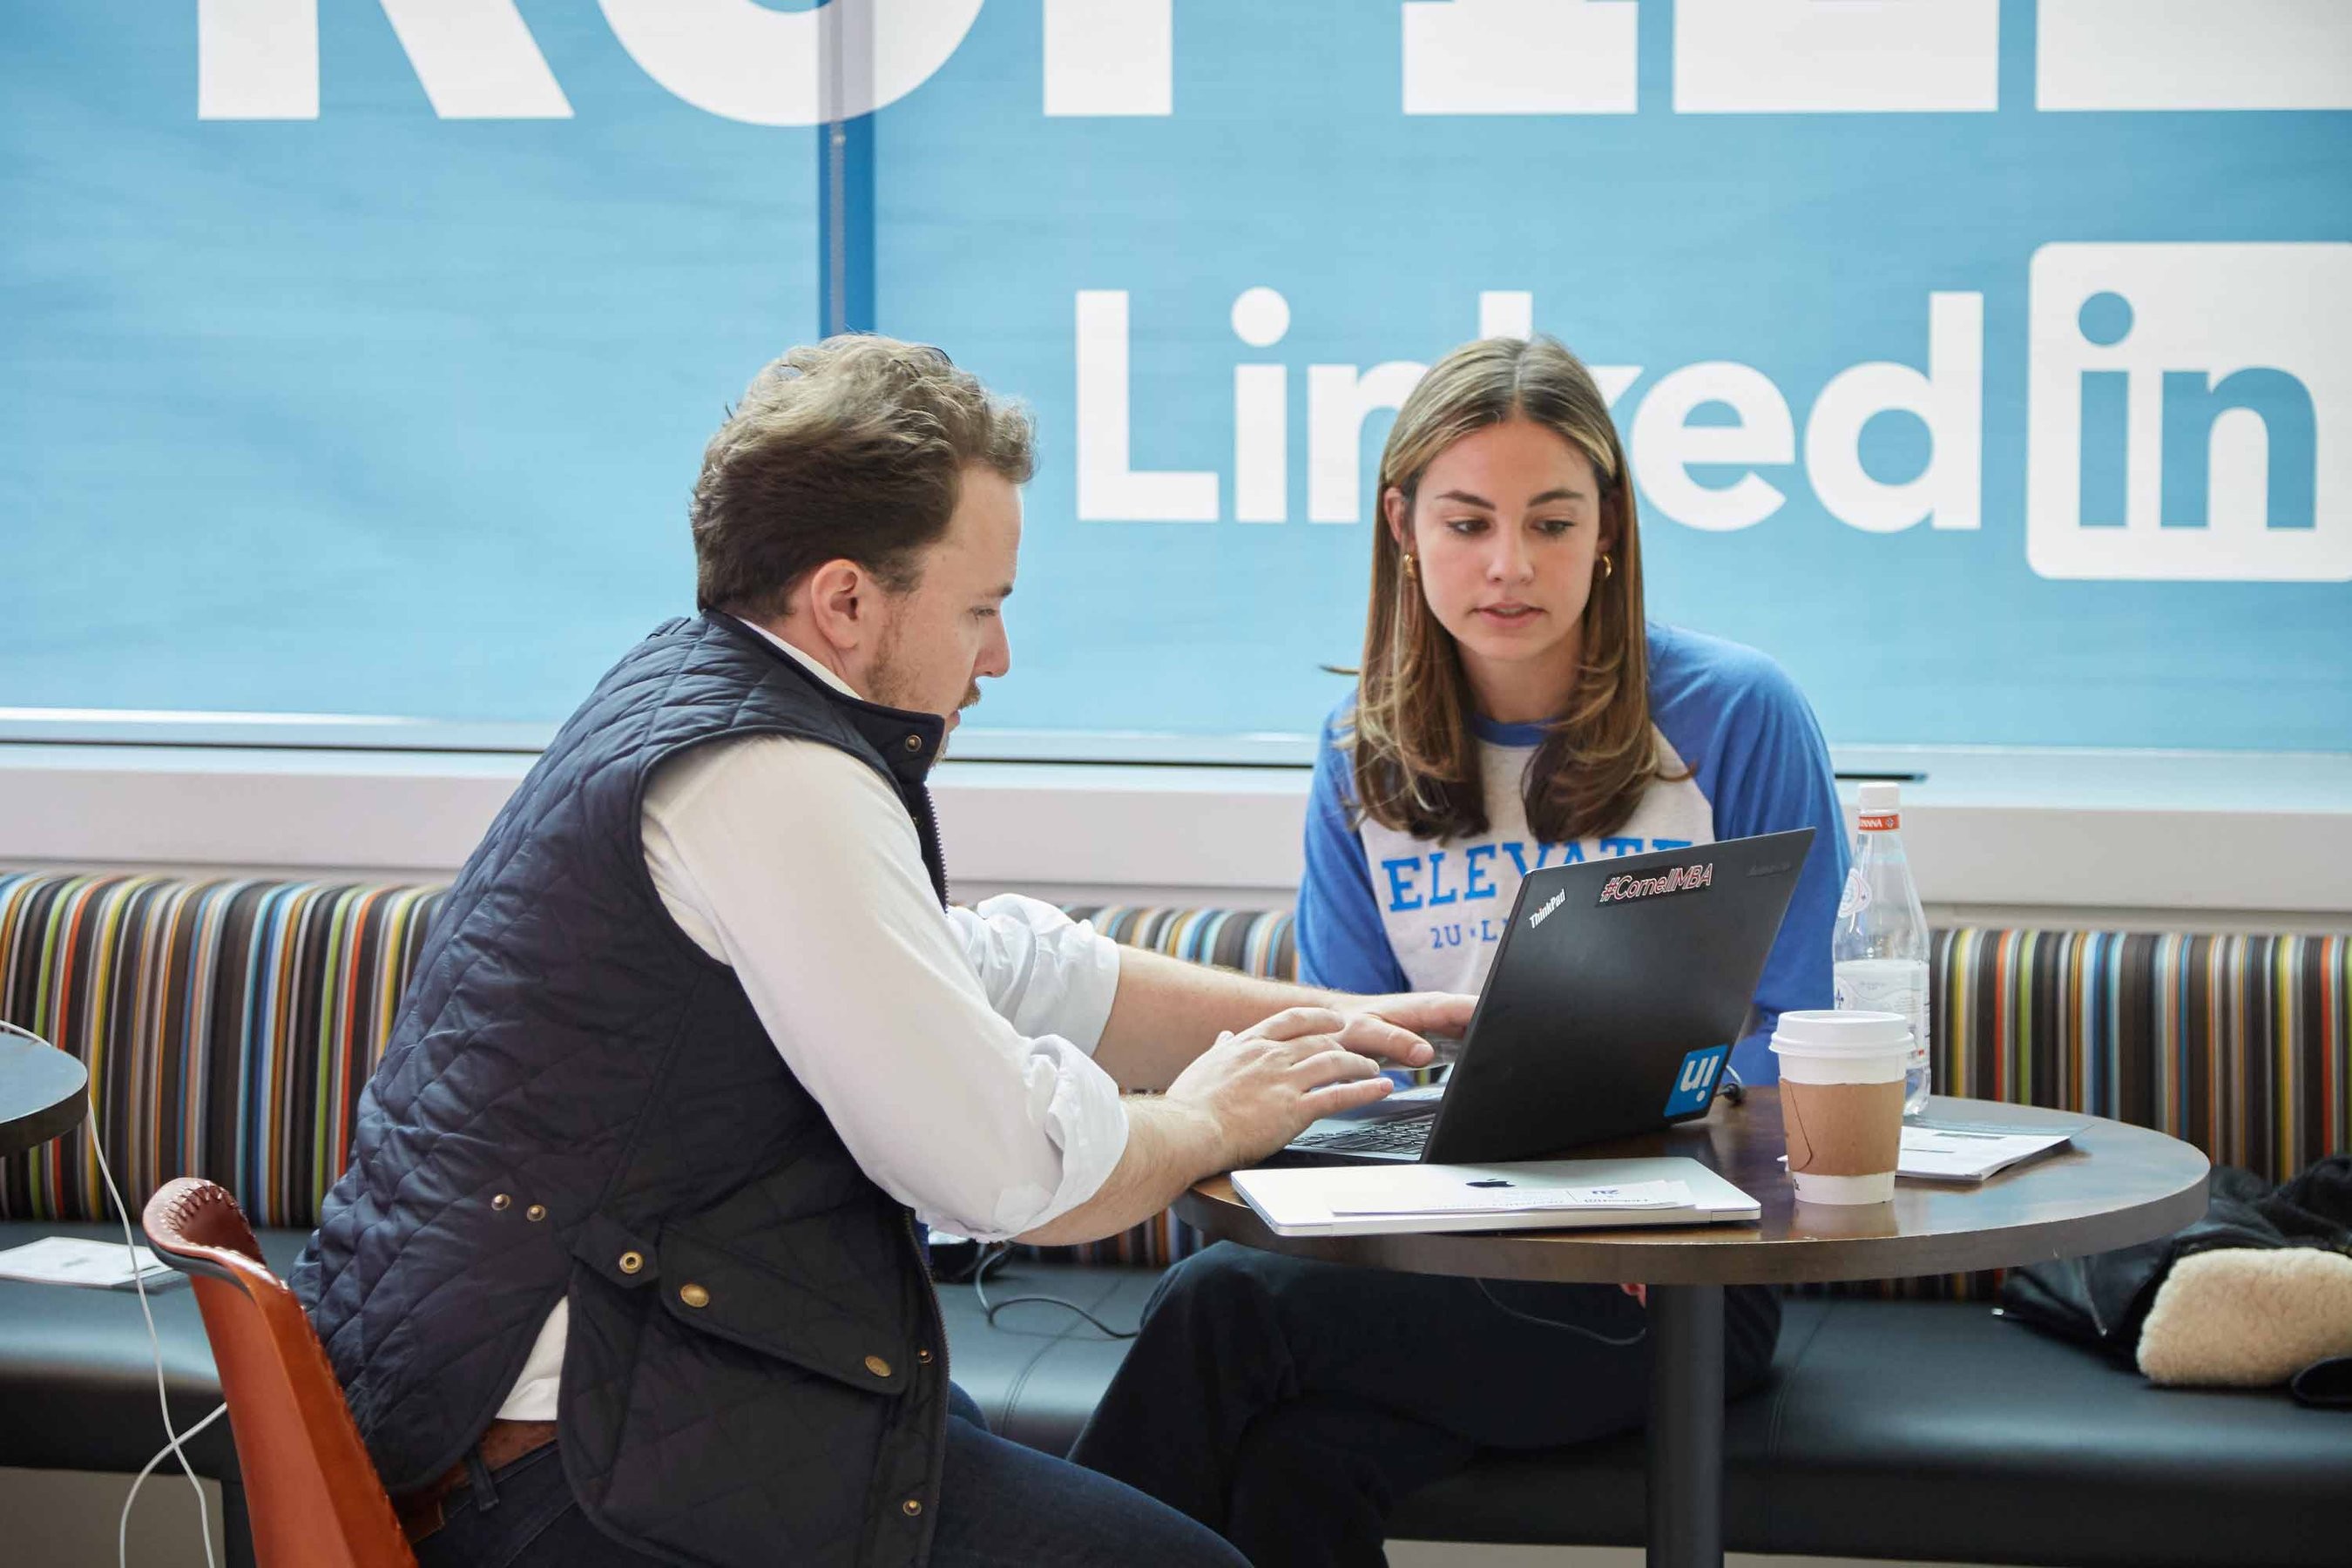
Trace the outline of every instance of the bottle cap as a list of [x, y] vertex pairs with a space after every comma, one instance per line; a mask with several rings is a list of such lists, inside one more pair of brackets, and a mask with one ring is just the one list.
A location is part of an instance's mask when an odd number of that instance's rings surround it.
[[1900, 785], [1893, 782], [1866, 782], [1860, 784], [1858, 790], [1858, 807], [1861, 814], [1867, 815], [1893, 814], [1899, 810]]

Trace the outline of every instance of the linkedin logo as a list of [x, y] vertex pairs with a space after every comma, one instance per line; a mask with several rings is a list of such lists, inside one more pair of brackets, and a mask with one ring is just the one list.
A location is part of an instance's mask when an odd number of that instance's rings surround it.
[[2037, 250], [2031, 265], [2027, 550], [2032, 570], [2049, 579], [2352, 581], [2352, 244], [2050, 244]]

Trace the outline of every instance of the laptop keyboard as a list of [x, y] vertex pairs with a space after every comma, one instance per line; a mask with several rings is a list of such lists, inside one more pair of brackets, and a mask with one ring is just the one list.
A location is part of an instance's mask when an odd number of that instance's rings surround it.
[[1304, 1135], [1290, 1146], [1319, 1152], [1346, 1153], [1389, 1153], [1418, 1155], [1427, 1141], [1434, 1118], [1411, 1117], [1385, 1121], [1335, 1132]]

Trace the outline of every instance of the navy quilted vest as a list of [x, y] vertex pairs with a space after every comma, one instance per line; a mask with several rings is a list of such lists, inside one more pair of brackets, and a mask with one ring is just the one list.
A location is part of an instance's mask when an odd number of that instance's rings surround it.
[[[565, 725], [470, 857], [439, 913], [383, 1060], [362, 1095], [352, 1156], [293, 1276], [389, 1491], [419, 1489], [460, 1459], [495, 1415], [551, 1308], [568, 1295], [570, 1318], [560, 1397], [560, 1451], [573, 1490], [602, 1528], [656, 1555], [694, 1563], [893, 1565], [923, 1562], [935, 1513], [947, 1387], [943, 1334], [909, 1214], [867, 1179], [773, 1047], [730, 968], [710, 960], [666, 913], [641, 853], [640, 809], [646, 784], [665, 759], [723, 737], [777, 732], [837, 746], [883, 773], [908, 805], [936, 887], [945, 889], [924, 778], [943, 738], [942, 721], [845, 699], [725, 616], [667, 623], [624, 658]], [[825, 832], [780, 799], [775, 811], [791, 832]]]

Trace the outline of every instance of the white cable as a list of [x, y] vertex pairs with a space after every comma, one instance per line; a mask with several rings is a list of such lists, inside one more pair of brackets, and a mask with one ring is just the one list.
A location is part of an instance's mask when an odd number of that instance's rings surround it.
[[[174, 1429], [170, 1413], [164, 1365], [144, 1283], [144, 1271], [133, 1238], [127, 1209], [105, 1156], [94, 1081], [85, 1084], [92, 1152], [97, 1155], [104, 1182], [121, 1219], [126, 1250], [151, 1344], [163, 1424], [170, 1442], [147, 1467], [150, 1471], [166, 1452], [176, 1456], [197, 1498], [201, 1535], [207, 1568], [216, 1568], [211, 1542], [208, 1511], [203, 1489], [181, 1445], [226, 1410], [226, 1404], [184, 1435]], [[136, 1480], [124, 1505], [119, 1529], [119, 1568], [127, 1568], [127, 1522], [139, 1484]], [[42, 1037], [1, 1018], [0, 1029], [53, 1049], [58, 1047]], [[139, 1481], [149, 1472], [142, 1469]]]
[[1568, 1331], [1614, 1348], [1627, 1348], [1638, 1343], [1646, 1334], [1646, 1324], [1628, 1338], [1615, 1338], [1602, 1334], [1590, 1328], [1523, 1311], [1506, 1303], [1496, 1297], [1484, 1279], [1473, 1279], [1474, 1283], [1490, 1304], [1507, 1316], [1534, 1325]]
[[[128, 1521], [137, 1495], [145, 1479], [167, 1455], [179, 1454], [184, 1466], [186, 1461], [181, 1447], [228, 1412], [224, 1402], [186, 1431], [174, 1438], [151, 1458], [135, 1478], [126, 1500], [119, 1522], [118, 1543], [118, 1568], [127, 1568], [127, 1534]], [[209, 1522], [203, 1524], [208, 1564], [210, 1561]], [[202, 1495], [199, 1491], [200, 1521], [202, 1517]]]

